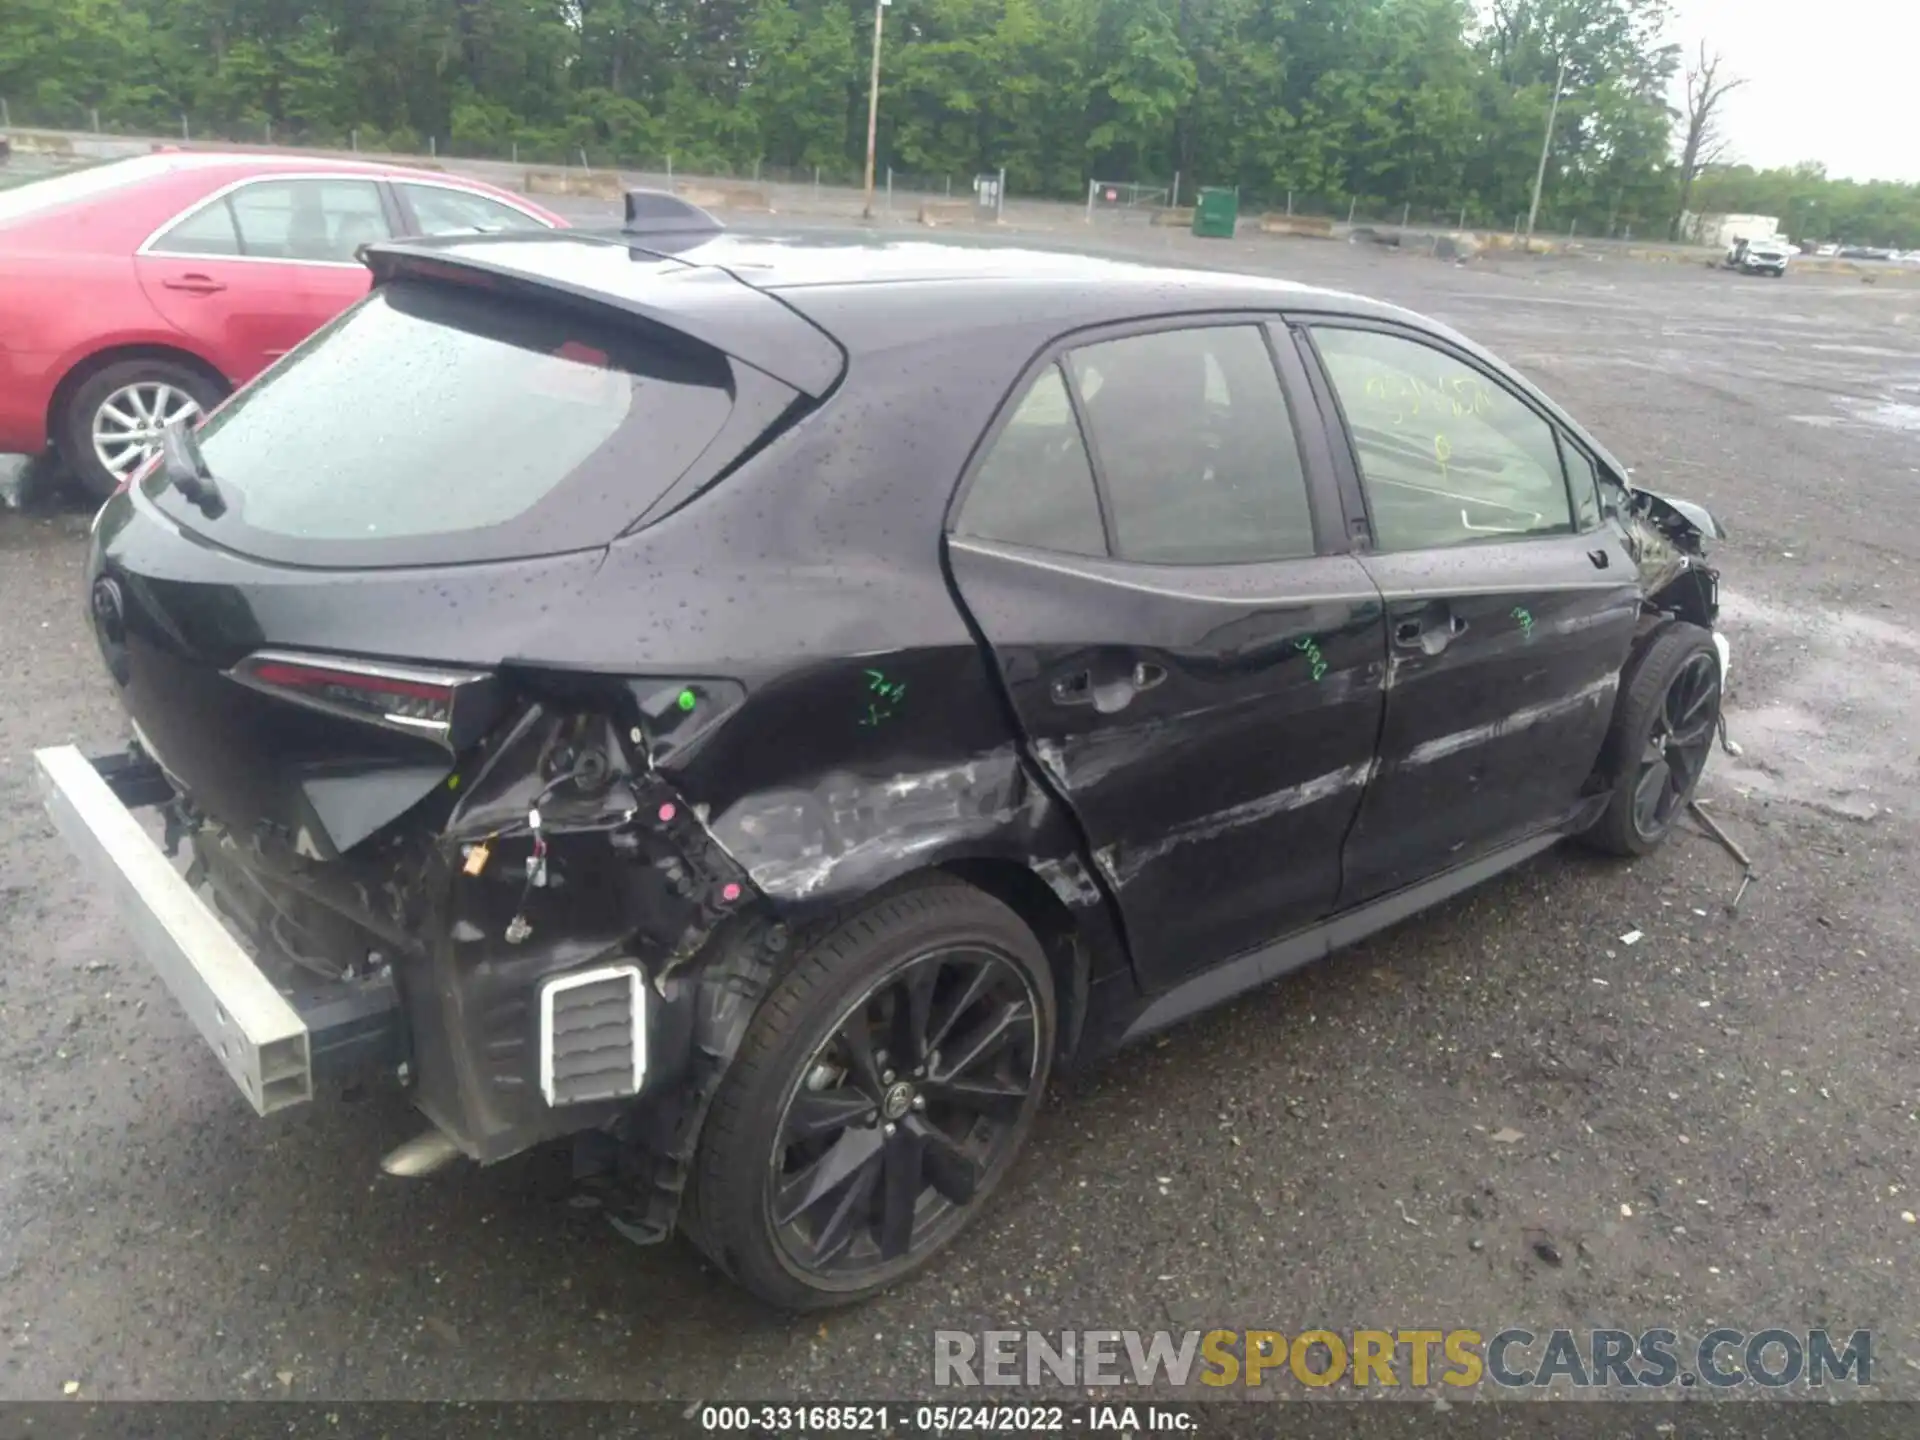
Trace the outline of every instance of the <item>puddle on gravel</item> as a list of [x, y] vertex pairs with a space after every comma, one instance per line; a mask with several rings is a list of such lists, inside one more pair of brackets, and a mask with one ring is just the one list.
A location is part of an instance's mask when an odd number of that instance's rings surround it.
[[1912, 350], [1903, 350], [1865, 344], [1813, 343], [1808, 348], [1818, 351], [1882, 358], [1909, 360], [1920, 359]]
[[[1744, 748], [1740, 758], [1717, 754], [1709, 775], [1721, 784], [1802, 803], [1836, 816], [1866, 821], [1894, 807], [1910, 812], [1920, 789], [1920, 766], [1916, 766], [1915, 717], [1920, 714], [1920, 636], [1898, 623], [1856, 610], [1778, 607], [1733, 592], [1722, 591], [1722, 620], [1734, 648], [1728, 720], [1731, 737]], [[1742, 703], [1742, 631], [1750, 648], [1768, 650], [1767, 683], [1752, 705]], [[1780, 654], [1788, 661], [1784, 678], [1777, 673]]]
[[0, 455], [0, 509], [19, 507], [24, 495], [28, 463], [25, 457], [10, 455]]
[[1883, 401], [1878, 403], [1856, 406], [1856, 416], [1867, 422], [1902, 431], [1920, 432], [1920, 405], [1891, 401]]

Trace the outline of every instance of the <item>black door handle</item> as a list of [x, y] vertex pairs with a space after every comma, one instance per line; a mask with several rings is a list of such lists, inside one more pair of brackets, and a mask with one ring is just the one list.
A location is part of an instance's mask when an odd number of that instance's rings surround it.
[[1610, 566], [1610, 556], [1606, 549], [1598, 548], [1588, 552], [1588, 557], [1596, 568], [1605, 569]]

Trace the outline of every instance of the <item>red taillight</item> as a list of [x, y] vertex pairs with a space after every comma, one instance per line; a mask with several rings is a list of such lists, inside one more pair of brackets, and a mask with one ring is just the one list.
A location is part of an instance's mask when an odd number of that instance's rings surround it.
[[483, 724], [493, 689], [491, 677], [483, 672], [447, 671], [381, 663], [318, 658], [279, 652], [257, 652], [228, 672], [235, 681], [295, 703], [437, 741], [453, 750], [465, 742], [476, 724]]

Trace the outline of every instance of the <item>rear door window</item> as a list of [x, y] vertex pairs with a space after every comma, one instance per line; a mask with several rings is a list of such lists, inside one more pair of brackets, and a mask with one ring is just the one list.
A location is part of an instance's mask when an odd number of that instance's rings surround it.
[[669, 332], [459, 286], [397, 279], [334, 321], [213, 415], [199, 431], [201, 451], [226, 509], [212, 517], [187, 502], [158, 469], [144, 482], [147, 493], [180, 523], [241, 552], [295, 564], [373, 566], [507, 558], [585, 548], [610, 542], [689, 469], [726, 426], [734, 404], [734, 370], [726, 356]]
[[1104, 555], [1106, 547], [1092, 469], [1059, 367], [1050, 365], [1033, 383], [989, 450], [970, 488], [957, 527], [961, 534], [1053, 551], [1085, 555]]
[[1106, 487], [1118, 556], [1148, 563], [1200, 565], [1268, 561], [1311, 556], [1315, 549], [1303, 464], [1294, 426], [1263, 333], [1257, 325], [1230, 325], [1156, 332], [1094, 344], [1072, 352], [1068, 360]]
[[376, 182], [345, 178], [268, 180], [249, 183], [228, 196], [244, 254], [250, 257], [355, 265], [358, 246], [391, 237]]

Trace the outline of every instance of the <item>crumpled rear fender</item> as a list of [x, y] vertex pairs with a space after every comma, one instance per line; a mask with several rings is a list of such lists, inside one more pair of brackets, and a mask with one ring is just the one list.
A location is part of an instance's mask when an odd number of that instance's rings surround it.
[[748, 872], [757, 888], [777, 910], [802, 913], [858, 898], [905, 874], [960, 859], [1001, 858], [1028, 865], [1047, 878], [1063, 904], [1084, 904], [1087, 892], [1071, 876], [1078, 852], [1074, 833], [1051, 795], [1031, 777], [1012, 743], [959, 762], [879, 773], [828, 770], [807, 781], [747, 794], [709, 822], [714, 839]]

